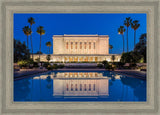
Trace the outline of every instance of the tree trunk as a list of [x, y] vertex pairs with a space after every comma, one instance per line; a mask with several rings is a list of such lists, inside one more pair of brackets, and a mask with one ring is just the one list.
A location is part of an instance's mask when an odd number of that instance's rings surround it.
[[40, 57], [41, 49], [41, 34], [40, 36], [40, 42], [39, 53], [39, 59], [40, 61]]
[[50, 46], [49, 48], [49, 55], [50, 53]]
[[27, 49], [28, 47], [28, 34], [27, 36]]
[[123, 43], [123, 54], [124, 52], [124, 35], [122, 33]]
[[[31, 43], [32, 55], [32, 60], [33, 58], [33, 49], [32, 38], [32, 34], [30, 35]], [[31, 30], [32, 32], [32, 25], [30, 25]]]
[[136, 29], [134, 32], [134, 47], [135, 49], [136, 39]]
[[47, 55], [48, 53], [48, 45], [47, 47]]
[[127, 28], [127, 53], [128, 51], [128, 26]]

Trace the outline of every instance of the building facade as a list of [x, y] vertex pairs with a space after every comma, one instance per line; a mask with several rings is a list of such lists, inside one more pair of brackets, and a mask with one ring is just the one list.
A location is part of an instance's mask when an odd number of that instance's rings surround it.
[[53, 52], [54, 50], [53, 54], [84, 54], [107, 54], [105, 55], [109, 54], [109, 37], [106, 35], [98, 35], [100, 36], [96, 35], [54, 35], [53, 38]]
[[[96, 62], [106, 60], [108, 61], [112, 61], [111, 57], [113, 56], [110, 54], [109, 53], [109, 36], [107, 35], [54, 35], [53, 38], [53, 53], [51, 56], [51, 62]], [[121, 55], [112, 54], [115, 55], [115, 60], [113, 61], [120, 61], [120, 59]], [[46, 55], [42, 54], [44, 55], [41, 55], [41, 61], [46, 61]], [[35, 60], [38, 56], [38, 55], [36, 56], [35, 54], [34, 58]]]

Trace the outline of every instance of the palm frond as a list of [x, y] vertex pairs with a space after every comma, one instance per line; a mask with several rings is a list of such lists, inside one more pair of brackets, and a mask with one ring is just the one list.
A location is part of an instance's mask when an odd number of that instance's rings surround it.
[[131, 28], [135, 30], [137, 30], [140, 26], [139, 22], [138, 24], [139, 21], [138, 20], [134, 20], [132, 24], [131, 22]]
[[118, 33], [123, 35], [125, 31], [125, 30], [124, 26], [120, 26], [118, 29]]
[[24, 34], [28, 36], [31, 35], [32, 32], [30, 28], [28, 27], [30, 26], [27, 26], [23, 27], [23, 30]]
[[44, 27], [43, 26], [39, 26], [37, 29], [37, 33], [41, 35], [44, 35], [45, 34], [45, 30], [43, 29]]
[[35, 24], [34, 18], [32, 17], [31, 16], [28, 20], [28, 21], [30, 24], [31, 25]]
[[51, 46], [51, 42], [46, 42], [46, 46], [49, 47]]
[[124, 24], [127, 28], [128, 27], [131, 25], [132, 19], [129, 17], [127, 17], [125, 21], [124, 19]]

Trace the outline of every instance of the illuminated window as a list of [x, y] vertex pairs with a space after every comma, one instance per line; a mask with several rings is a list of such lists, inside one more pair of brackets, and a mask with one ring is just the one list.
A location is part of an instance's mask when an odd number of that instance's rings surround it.
[[95, 77], [98, 77], [98, 75], [99, 74], [95, 73]]
[[73, 42], [71, 42], [71, 49], [73, 49]]
[[80, 42], [80, 49], [82, 49], [82, 42]]
[[75, 49], [77, 49], [77, 42], [75, 42]]
[[66, 49], [68, 49], [68, 41], [66, 44]]
[[89, 49], [91, 49], [91, 42], [89, 42]]
[[95, 57], [95, 61], [98, 61], [98, 57]]
[[86, 45], [87, 43], [85, 41], [84, 45], [84, 49], [86, 49]]

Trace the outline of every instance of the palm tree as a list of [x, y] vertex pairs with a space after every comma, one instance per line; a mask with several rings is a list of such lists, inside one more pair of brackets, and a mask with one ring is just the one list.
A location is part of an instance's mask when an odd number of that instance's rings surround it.
[[135, 21], [134, 20], [132, 24], [131, 22], [131, 28], [134, 29], [134, 46], [135, 48], [136, 40], [136, 30], [139, 28], [140, 24], [138, 22], [140, 21], [136, 20]]
[[124, 24], [127, 28], [127, 53], [128, 51], [128, 28], [131, 24], [132, 20], [129, 16], [128, 19], [127, 17], [125, 21], [124, 19]]
[[47, 61], [48, 59], [48, 64], [51, 58], [51, 55], [49, 53], [46, 57]]
[[[30, 17], [28, 20], [29, 24], [30, 22], [30, 28], [32, 32], [32, 25], [35, 24], [34, 18]], [[32, 60], [33, 58], [33, 49], [32, 38], [32, 34], [30, 35], [31, 43], [32, 55]]]
[[109, 45], [109, 50], [110, 48], [112, 53], [113, 46], [111, 45]]
[[40, 34], [40, 41], [39, 54], [39, 59], [40, 61], [40, 57], [41, 47], [41, 41], [42, 35], [46, 34], [45, 33], [45, 30], [43, 29], [44, 27], [43, 26], [39, 26], [37, 29], [37, 33]]
[[31, 35], [32, 32], [30, 28], [28, 27], [30, 26], [25, 26], [23, 29], [24, 34], [27, 36], [27, 49], [29, 44], [28, 43], [28, 36]]
[[51, 42], [47, 42], [46, 44], [47, 48], [47, 52], [49, 47], [49, 55], [50, 53]]
[[118, 33], [122, 35], [123, 41], [123, 54], [124, 52], [124, 34], [125, 30], [124, 26], [120, 26], [118, 29]]
[[112, 55], [111, 58], [111, 59], [114, 63], [115, 57], [115, 55]]

